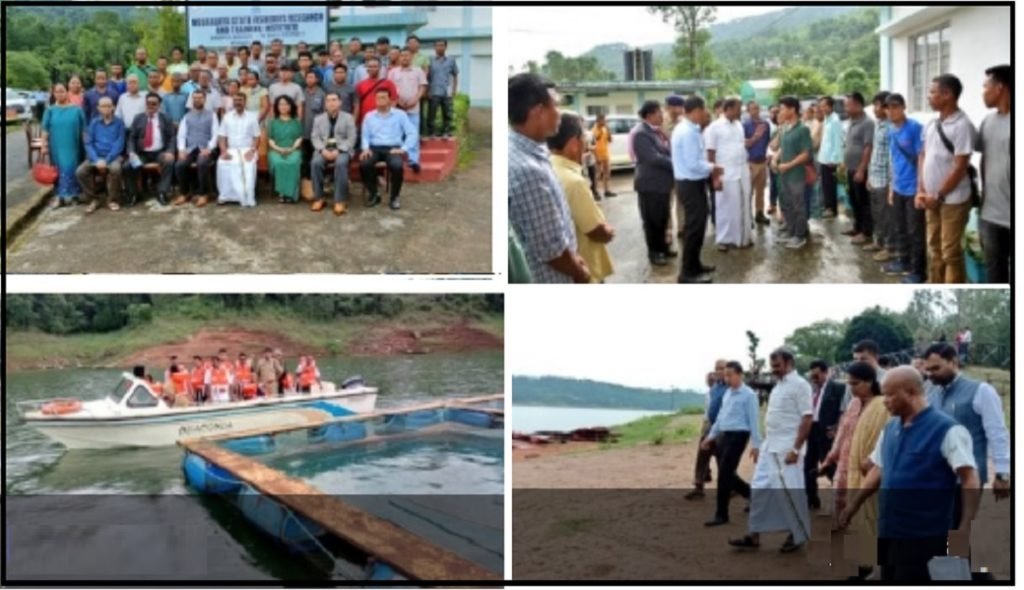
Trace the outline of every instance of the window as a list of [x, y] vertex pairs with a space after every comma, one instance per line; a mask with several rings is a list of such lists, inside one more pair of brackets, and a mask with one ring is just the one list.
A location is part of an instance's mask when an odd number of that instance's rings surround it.
[[950, 27], [948, 22], [936, 28], [909, 38], [910, 67], [910, 89], [909, 106], [912, 111], [928, 111], [927, 95], [931, 80], [941, 74], [949, 71], [950, 63]]
[[615, 106], [615, 114], [622, 115], [631, 115], [635, 112], [633, 104], [620, 104]]
[[587, 116], [595, 117], [600, 114], [608, 114], [608, 107], [601, 105], [588, 105], [586, 108], [586, 112]]
[[158, 405], [158, 399], [143, 386], [140, 385], [136, 387], [127, 402], [127, 406], [131, 408], [150, 407], [154, 407]]

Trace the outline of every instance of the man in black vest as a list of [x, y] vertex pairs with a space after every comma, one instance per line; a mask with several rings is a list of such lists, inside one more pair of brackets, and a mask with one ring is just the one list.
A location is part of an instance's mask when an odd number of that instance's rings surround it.
[[805, 485], [809, 508], [819, 509], [821, 504], [818, 492], [817, 478], [824, 473], [831, 481], [835, 472], [835, 465], [830, 465], [820, 472], [818, 466], [830, 452], [841, 412], [840, 406], [845, 390], [845, 385], [831, 379], [827, 362], [819, 359], [811, 363], [808, 378], [812, 386], [812, 405], [814, 412], [811, 432], [808, 438], [806, 455], [804, 461]]

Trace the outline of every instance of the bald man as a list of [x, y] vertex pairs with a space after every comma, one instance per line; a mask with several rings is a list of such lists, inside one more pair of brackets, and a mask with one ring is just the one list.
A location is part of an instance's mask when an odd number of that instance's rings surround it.
[[708, 375], [708, 384], [709, 388], [708, 399], [699, 442], [700, 446], [697, 455], [694, 476], [694, 489], [685, 495], [686, 499], [692, 500], [704, 498], [704, 485], [711, 481], [710, 462], [712, 455], [718, 460], [718, 455], [714, 447], [707, 449], [703, 448], [703, 444], [711, 427], [717, 419], [722, 403], [723, 398], [728, 388], [724, 380], [724, 373], [727, 360], [720, 359], [715, 362], [714, 371]]
[[[888, 372], [881, 383], [885, 406], [893, 416], [883, 429], [871, 456], [872, 468], [839, 517], [839, 526], [842, 530], [867, 499], [880, 489], [879, 506], [879, 557], [883, 581], [920, 582], [929, 580], [928, 562], [933, 556], [946, 556], [948, 540], [951, 555], [967, 555], [971, 523], [975, 516], [980, 485], [969, 432], [952, 418], [928, 404], [920, 371], [911, 366], [900, 366]], [[952, 521], [958, 478], [961, 485], [963, 511], [958, 522]]]

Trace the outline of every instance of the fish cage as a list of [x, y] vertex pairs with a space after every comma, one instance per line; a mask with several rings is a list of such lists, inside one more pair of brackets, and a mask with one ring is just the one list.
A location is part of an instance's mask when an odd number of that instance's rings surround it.
[[187, 484], [198, 493], [215, 495], [234, 505], [250, 524], [292, 554], [301, 554], [325, 563], [332, 577], [359, 580], [502, 580], [504, 567], [503, 501], [504, 455], [504, 416], [502, 395], [458, 399], [356, 415], [334, 417], [312, 424], [252, 430], [234, 434], [179, 440], [184, 452], [182, 467]]

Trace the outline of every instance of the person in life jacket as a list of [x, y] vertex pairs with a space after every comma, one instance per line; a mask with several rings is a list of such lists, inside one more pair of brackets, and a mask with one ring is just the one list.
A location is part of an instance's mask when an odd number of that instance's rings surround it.
[[257, 387], [254, 381], [253, 370], [251, 363], [244, 352], [240, 352], [234, 370], [236, 393], [240, 399], [251, 399], [255, 397], [257, 393]]
[[206, 399], [205, 392], [205, 384], [207, 367], [200, 355], [194, 355], [192, 367], [190, 375], [191, 388], [193, 399], [196, 403], [200, 403]]
[[164, 389], [163, 384], [154, 380], [152, 374], [146, 373], [143, 378], [151, 390], [157, 397], [162, 398], [170, 406], [174, 401], [167, 398], [169, 397], [164, 395]]
[[278, 395], [283, 395], [288, 391], [292, 391], [294, 387], [294, 383], [291, 375], [288, 371], [283, 360], [283, 353], [279, 348], [273, 350], [273, 358], [277, 361], [281, 368], [280, 374], [278, 378]]
[[231, 401], [231, 387], [233, 383], [233, 376], [231, 371], [229, 365], [221, 363], [219, 357], [213, 357], [212, 364], [206, 375], [206, 384], [209, 389], [209, 393], [211, 401], [218, 403]]
[[314, 358], [310, 355], [301, 357], [299, 366], [296, 370], [299, 382], [299, 391], [306, 393], [311, 391], [314, 384], [319, 385], [320, 378], [320, 374]]

